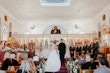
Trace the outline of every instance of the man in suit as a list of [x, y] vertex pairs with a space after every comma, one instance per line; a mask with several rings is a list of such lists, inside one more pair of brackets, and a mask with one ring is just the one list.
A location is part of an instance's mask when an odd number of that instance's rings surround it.
[[75, 47], [73, 43], [72, 43], [70, 47], [69, 46], [70, 54], [71, 58], [74, 59], [74, 53]]
[[61, 62], [61, 64], [64, 64], [64, 59], [66, 51], [66, 46], [64, 42], [63, 43], [63, 39], [61, 39], [61, 42], [60, 42], [58, 47], [59, 51], [60, 58]]
[[97, 38], [95, 38], [93, 44], [93, 52], [95, 56], [96, 57], [99, 52], [99, 43]]

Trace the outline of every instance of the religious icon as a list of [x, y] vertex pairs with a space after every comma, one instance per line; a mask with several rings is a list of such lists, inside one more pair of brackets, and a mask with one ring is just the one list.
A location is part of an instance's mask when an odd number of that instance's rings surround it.
[[57, 26], [53, 26], [55, 27], [51, 30], [51, 34], [61, 34], [60, 28], [59, 30]]

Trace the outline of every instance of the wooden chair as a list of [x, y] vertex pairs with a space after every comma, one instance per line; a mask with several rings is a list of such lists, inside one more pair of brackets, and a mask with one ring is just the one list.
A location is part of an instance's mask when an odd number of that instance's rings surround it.
[[15, 69], [14, 71], [7, 70], [6, 73], [16, 73]]
[[89, 73], [93, 73], [94, 71], [94, 69], [80, 69], [80, 73], [85, 73], [85, 72]]
[[14, 70], [16, 70], [20, 69], [20, 66], [14, 66]]
[[16, 73], [16, 71], [21, 67], [19, 66], [13, 66], [14, 68], [14, 70], [7, 70], [6, 73]]

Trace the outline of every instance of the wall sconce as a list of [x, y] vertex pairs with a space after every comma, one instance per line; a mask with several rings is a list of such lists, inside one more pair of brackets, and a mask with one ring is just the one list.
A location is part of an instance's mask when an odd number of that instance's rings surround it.
[[33, 30], [34, 28], [35, 30], [35, 25], [33, 25], [29, 28]]

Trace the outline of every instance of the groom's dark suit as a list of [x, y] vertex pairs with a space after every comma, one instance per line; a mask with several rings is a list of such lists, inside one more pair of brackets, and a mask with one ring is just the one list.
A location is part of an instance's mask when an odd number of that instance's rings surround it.
[[66, 46], [65, 43], [61, 42], [60, 44], [59, 42], [58, 50], [59, 48], [60, 59], [62, 64], [64, 62], [64, 58], [66, 50]]

